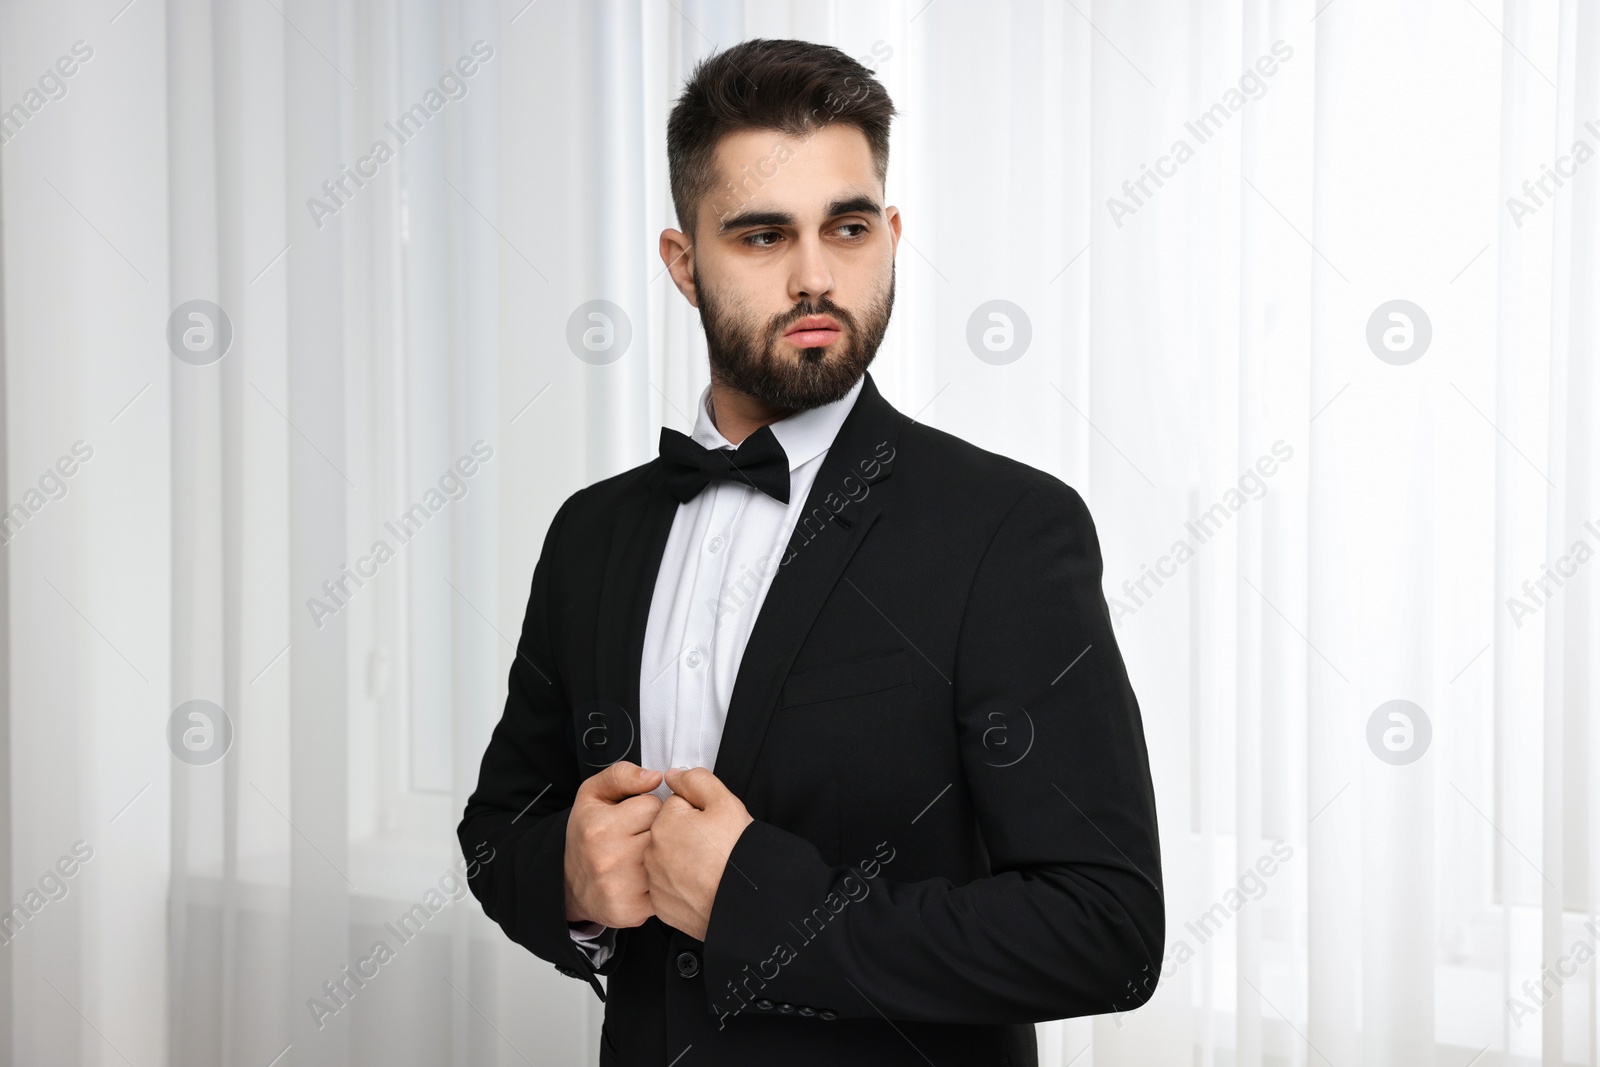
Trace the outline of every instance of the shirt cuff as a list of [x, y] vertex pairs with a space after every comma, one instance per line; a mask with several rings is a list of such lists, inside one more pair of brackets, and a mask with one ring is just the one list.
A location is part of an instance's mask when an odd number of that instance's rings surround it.
[[616, 930], [593, 921], [568, 922], [569, 936], [595, 967], [599, 967], [607, 961], [615, 950]]

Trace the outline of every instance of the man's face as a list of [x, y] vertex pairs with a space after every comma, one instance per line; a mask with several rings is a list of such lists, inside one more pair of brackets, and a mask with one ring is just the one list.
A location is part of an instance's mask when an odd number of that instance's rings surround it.
[[[899, 211], [885, 207], [866, 137], [854, 127], [835, 122], [799, 139], [769, 130], [746, 131], [724, 137], [716, 150], [722, 183], [699, 207], [695, 245], [686, 254], [674, 245], [670, 251], [688, 262], [673, 265], [674, 280], [701, 312], [713, 377], [762, 402], [783, 409], [807, 410], [842, 398], [863, 375], [882, 341], [892, 311], [894, 292], [894, 257], [900, 229]], [[668, 236], [663, 234], [663, 256], [669, 254]]]

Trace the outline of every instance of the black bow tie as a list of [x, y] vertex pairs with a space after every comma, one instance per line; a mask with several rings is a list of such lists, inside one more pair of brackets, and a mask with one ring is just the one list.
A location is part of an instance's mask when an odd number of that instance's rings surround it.
[[669, 488], [681, 503], [690, 501], [715, 478], [746, 483], [787, 505], [790, 493], [790, 475], [788, 457], [769, 426], [762, 427], [748, 437], [735, 449], [726, 448], [712, 449], [701, 445], [685, 434], [667, 427], [661, 429], [659, 452], [666, 471]]

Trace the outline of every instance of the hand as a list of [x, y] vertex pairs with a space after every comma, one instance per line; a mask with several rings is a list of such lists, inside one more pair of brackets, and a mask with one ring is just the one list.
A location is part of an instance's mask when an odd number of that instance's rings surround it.
[[747, 825], [754, 821], [740, 800], [711, 771], [703, 767], [667, 770], [665, 780], [673, 791], [657, 815], [643, 853], [651, 907], [663, 922], [697, 939], [704, 940], [712, 907], [730, 852]]
[[663, 805], [660, 798], [649, 793], [661, 783], [661, 773], [623, 760], [586, 779], [577, 791], [567, 823], [564, 854], [564, 875], [567, 921], [591, 921], [618, 928], [639, 926], [653, 914], [643, 859], [644, 852], [652, 837], [651, 826]]

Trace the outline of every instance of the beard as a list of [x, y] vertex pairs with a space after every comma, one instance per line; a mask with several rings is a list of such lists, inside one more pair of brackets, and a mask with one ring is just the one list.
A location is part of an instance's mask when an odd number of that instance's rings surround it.
[[[875, 297], [857, 316], [825, 297], [803, 302], [763, 323], [754, 313], [711, 292], [703, 285], [696, 263], [693, 274], [706, 341], [712, 378], [768, 405], [796, 411], [808, 410], [842, 399], [863, 376], [882, 342], [893, 308], [895, 281], [894, 264], [887, 289]], [[838, 339], [826, 347], [797, 349], [783, 338], [786, 331], [798, 320], [813, 315], [831, 315], [843, 329]]]

